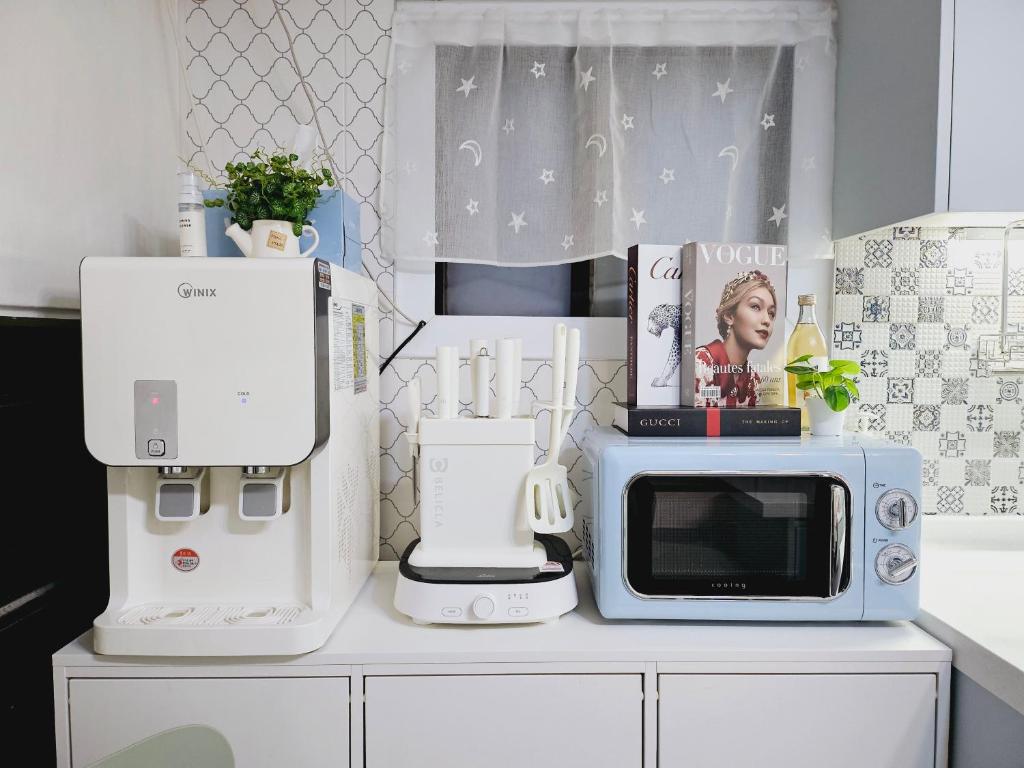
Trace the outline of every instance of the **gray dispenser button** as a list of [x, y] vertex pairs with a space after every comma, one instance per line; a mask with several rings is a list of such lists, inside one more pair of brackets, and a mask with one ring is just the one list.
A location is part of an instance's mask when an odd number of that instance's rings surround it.
[[164, 484], [159, 488], [159, 499], [158, 516], [162, 519], [189, 519], [195, 516], [195, 489], [193, 485], [188, 483]]
[[242, 505], [241, 516], [247, 519], [276, 517], [279, 513], [277, 498], [277, 488], [275, 484], [269, 483], [246, 483], [242, 490]]

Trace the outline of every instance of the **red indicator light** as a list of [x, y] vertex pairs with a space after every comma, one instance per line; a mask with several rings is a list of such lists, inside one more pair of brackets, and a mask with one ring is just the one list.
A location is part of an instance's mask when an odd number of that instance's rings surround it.
[[154, 405], [158, 405], [160, 401], [159, 397], [152, 397], [150, 402]]

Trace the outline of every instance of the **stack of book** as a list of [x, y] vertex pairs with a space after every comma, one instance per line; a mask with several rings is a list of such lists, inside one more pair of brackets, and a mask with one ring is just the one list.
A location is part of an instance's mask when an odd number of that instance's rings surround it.
[[645, 436], [775, 436], [800, 434], [800, 408], [785, 407], [785, 321], [787, 262], [785, 245], [689, 242], [684, 246], [637, 245], [630, 248], [627, 272], [627, 403], [617, 403], [614, 425], [627, 434]]
[[667, 437], [674, 436], [736, 437], [743, 436], [800, 436], [800, 408], [761, 406], [742, 408], [698, 408], [682, 406], [631, 406], [620, 402], [614, 404], [613, 425], [624, 433], [633, 436]]

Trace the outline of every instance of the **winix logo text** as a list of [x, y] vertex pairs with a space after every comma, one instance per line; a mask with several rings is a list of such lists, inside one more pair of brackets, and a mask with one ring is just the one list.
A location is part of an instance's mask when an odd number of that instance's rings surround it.
[[186, 299], [191, 298], [212, 297], [216, 296], [216, 288], [195, 288], [190, 282], [182, 282], [177, 287], [177, 292], [180, 297]]

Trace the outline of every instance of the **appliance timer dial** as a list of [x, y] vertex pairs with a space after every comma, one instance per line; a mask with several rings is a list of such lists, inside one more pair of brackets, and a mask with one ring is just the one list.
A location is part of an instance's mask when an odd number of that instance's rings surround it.
[[910, 548], [901, 544], [890, 544], [879, 551], [876, 557], [876, 571], [879, 578], [887, 584], [896, 585], [906, 582], [913, 576], [917, 568], [918, 560]]
[[479, 619], [484, 620], [488, 619], [495, 613], [496, 604], [493, 596], [486, 594], [482, 594], [477, 596], [472, 605], [473, 614]]
[[918, 506], [916, 500], [908, 491], [901, 489], [893, 489], [884, 493], [879, 499], [876, 505], [876, 515], [880, 523], [888, 529], [895, 531], [904, 529], [910, 526], [916, 518], [918, 513]]

